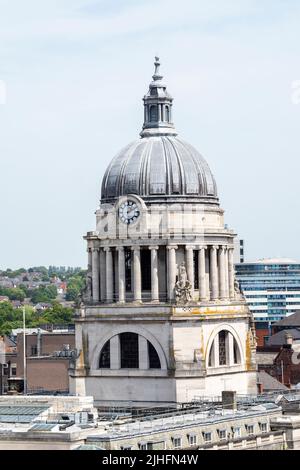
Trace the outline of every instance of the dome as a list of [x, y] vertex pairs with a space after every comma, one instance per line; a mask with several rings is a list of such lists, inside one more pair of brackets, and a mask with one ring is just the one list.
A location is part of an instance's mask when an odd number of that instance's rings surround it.
[[155, 61], [155, 72], [147, 94], [143, 97], [144, 105], [144, 120], [143, 129], [140, 135], [141, 139], [136, 140], [120, 151], [112, 161], [107, 170], [103, 179], [101, 197], [101, 202], [113, 202], [121, 196], [132, 194], [140, 196], [147, 202], [156, 202], [169, 200], [180, 201], [200, 200], [199, 202], [218, 204], [216, 183], [208, 165], [204, 159], [194, 147], [178, 138], [172, 119], [173, 98], [167, 91], [166, 86], [162, 81], [163, 77], [159, 73], [160, 62], [156, 56]]
[[111, 201], [128, 194], [134, 194], [142, 197], [145, 201], [170, 197], [175, 199], [190, 198], [205, 199], [216, 203], [217, 195], [216, 183], [208, 165], [196, 149], [176, 136], [170, 135], [144, 137], [131, 143], [117, 154], [107, 170], [102, 183], [102, 201]]

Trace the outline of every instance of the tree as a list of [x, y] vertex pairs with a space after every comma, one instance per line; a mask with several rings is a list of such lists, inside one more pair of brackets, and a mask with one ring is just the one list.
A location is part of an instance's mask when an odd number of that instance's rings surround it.
[[54, 302], [52, 307], [48, 309], [45, 310], [42, 314], [40, 318], [40, 322], [42, 323], [61, 324], [67, 324], [72, 323], [73, 319], [74, 310], [72, 308], [66, 307], [57, 302]]

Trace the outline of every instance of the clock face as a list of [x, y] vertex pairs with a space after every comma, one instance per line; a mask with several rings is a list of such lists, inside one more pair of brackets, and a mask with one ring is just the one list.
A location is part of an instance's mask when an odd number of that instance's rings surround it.
[[121, 204], [119, 208], [119, 216], [122, 222], [126, 224], [131, 224], [135, 222], [138, 218], [140, 215], [140, 211], [137, 204], [133, 201], [132, 200], [128, 200]]

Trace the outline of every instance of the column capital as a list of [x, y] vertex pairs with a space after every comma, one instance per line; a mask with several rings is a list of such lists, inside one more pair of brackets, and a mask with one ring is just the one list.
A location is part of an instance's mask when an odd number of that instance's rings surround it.
[[223, 245], [220, 247], [224, 250], [225, 250], [229, 247], [227, 245]]
[[148, 246], [149, 250], [158, 250], [159, 248], [159, 246], [149, 246], [149, 248]]
[[187, 251], [190, 250], [195, 250], [195, 246], [193, 245], [186, 245], [185, 248]]
[[134, 245], [136, 246], [132, 246], [131, 249], [133, 251], [140, 251], [141, 247], [138, 245]]
[[215, 250], [219, 249], [219, 245], [212, 245], [211, 248]]
[[100, 248], [98, 247], [93, 247], [92, 250], [94, 252], [99, 252], [100, 250]]
[[208, 248], [207, 245], [199, 245], [198, 248], [200, 250], [206, 250]]
[[124, 246], [118, 246], [115, 248], [117, 252], [123, 252], [125, 248]]
[[173, 249], [176, 250], [178, 249], [178, 246], [176, 245], [168, 245], [165, 247], [169, 250]]
[[110, 252], [111, 251], [111, 247], [105, 247], [103, 248], [104, 252]]

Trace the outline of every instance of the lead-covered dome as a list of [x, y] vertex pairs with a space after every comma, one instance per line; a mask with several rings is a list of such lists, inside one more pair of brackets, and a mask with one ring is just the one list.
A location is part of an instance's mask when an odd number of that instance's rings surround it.
[[168, 94], [159, 74], [160, 59], [156, 58], [153, 80], [149, 87], [149, 92], [144, 98], [144, 124], [140, 139], [131, 143], [120, 151], [112, 161], [107, 170], [103, 179], [101, 197], [101, 202], [112, 202], [121, 196], [132, 194], [142, 197], [146, 202], [164, 200], [172, 198], [176, 201], [195, 199], [207, 202], [218, 203], [217, 190], [214, 178], [207, 163], [195, 148], [178, 137], [172, 121], [172, 110], [173, 98]]
[[141, 196], [144, 200], [163, 196], [176, 198], [183, 196], [212, 199], [217, 199], [217, 190], [214, 178], [207, 163], [194, 147], [175, 136], [152, 136], [143, 138], [131, 143], [126, 147], [115, 157], [107, 170], [103, 180], [102, 189], [102, 201], [109, 201], [128, 194], [135, 194]]

